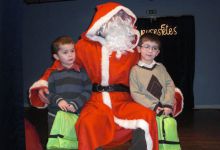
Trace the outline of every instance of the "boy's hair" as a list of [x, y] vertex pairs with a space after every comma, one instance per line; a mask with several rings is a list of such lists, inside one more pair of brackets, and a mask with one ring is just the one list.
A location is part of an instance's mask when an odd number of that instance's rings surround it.
[[74, 42], [70, 36], [61, 36], [57, 38], [52, 42], [51, 47], [51, 51], [52, 55], [54, 54], [58, 54], [57, 53], [59, 49], [60, 45], [67, 44], [74, 44]]
[[161, 44], [159, 36], [155, 34], [151, 33], [146, 33], [144, 34], [140, 37], [140, 38], [138, 46], [142, 46], [142, 44], [146, 41], [153, 41], [157, 43], [160, 49]]

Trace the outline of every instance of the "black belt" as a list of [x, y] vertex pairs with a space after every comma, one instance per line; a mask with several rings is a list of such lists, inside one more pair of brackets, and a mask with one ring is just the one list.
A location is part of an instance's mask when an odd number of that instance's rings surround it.
[[129, 87], [126, 86], [122, 84], [115, 84], [113, 85], [103, 86], [99, 84], [93, 84], [92, 91], [95, 92], [130, 92]]

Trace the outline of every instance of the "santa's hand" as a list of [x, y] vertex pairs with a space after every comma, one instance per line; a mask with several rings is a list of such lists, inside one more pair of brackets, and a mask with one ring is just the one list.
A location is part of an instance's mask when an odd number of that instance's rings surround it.
[[47, 104], [49, 104], [50, 103], [47, 97], [45, 96], [50, 93], [49, 92], [48, 88], [41, 88], [40, 90], [39, 88], [38, 95], [41, 101]]

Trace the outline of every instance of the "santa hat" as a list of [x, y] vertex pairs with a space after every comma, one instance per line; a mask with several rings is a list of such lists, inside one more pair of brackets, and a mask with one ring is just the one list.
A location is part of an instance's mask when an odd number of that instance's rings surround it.
[[93, 18], [92, 22], [89, 27], [86, 33], [86, 37], [94, 41], [101, 41], [99, 40], [101, 39], [96, 36], [96, 32], [106, 23], [116, 14], [120, 11], [122, 10], [130, 16], [131, 16], [133, 25], [134, 25], [137, 19], [134, 13], [129, 9], [125, 7], [118, 3], [112, 2], [107, 2], [109, 3], [102, 4], [97, 6], [96, 8], [97, 10], [94, 17]]

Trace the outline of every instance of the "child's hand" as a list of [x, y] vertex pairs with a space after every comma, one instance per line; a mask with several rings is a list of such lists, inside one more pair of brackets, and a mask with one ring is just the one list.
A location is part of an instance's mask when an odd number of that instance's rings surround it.
[[67, 107], [68, 111], [75, 112], [76, 112], [76, 109], [72, 106], [74, 105], [69, 104], [68, 109]]
[[156, 110], [156, 114], [158, 114], [165, 109], [161, 108], [163, 107], [158, 107]]
[[59, 101], [58, 105], [60, 109], [64, 111], [68, 111], [69, 104], [64, 100], [60, 100], [62, 101]]
[[164, 115], [168, 116], [168, 115], [172, 113], [172, 109], [167, 107], [165, 107], [164, 110]]

